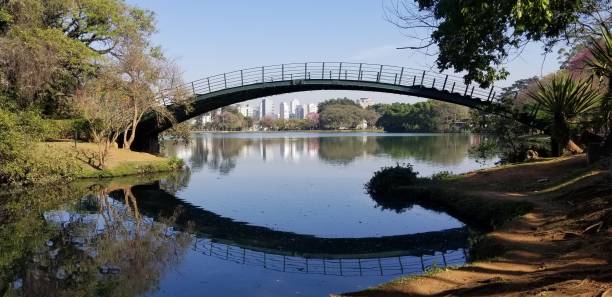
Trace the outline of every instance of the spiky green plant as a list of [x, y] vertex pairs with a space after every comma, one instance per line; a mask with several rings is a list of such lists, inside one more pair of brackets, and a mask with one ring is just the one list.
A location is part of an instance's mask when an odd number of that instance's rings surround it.
[[606, 146], [608, 149], [612, 149], [612, 34], [607, 27], [602, 27], [601, 30], [602, 34], [601, 38], [592, 38], [589, 42], [588, 47], [591, 57], [586, 62], [586, 66], [602, 79], [606, 79], [608, 83], [608, 88], [607, 93], [601, 105], [601, 123], [605, 130], [607, 130], [608, 135], [606, 139]]
[[562, 152], [562, 148], [566, 146], [570, 139], [570, 121], [580, 115], [593, 110], [597, 108], [601, 102], [602, 96], [598, 90], [592, 88], [590, 80], [575, 80], [569, 75], [561, 73], [562, 74], [555, 74], [549, 82], [545, 83], [538, 81], [536, 89], [528, 92], [528, 96], [538, 103], [544, 111], [550, 114], [552, 119], [551, 126], [551, 131], [552, 145], [551, 150], [553, 155], [558, 156]]

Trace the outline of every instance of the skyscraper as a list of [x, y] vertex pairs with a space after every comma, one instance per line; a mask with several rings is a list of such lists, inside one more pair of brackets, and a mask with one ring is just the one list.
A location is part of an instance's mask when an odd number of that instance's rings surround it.
[[298, 119], [305, 119], [306, 117], [306, 113], [303, 105], [298, 105], [296, 108], [295, 117]]
[[237, 107], [238, 111], [244, 116], [247, 117], [251, 117], [253, 114], [252, 108], [247, 104], [238, 104]]
[[305, 114], [316, 113], [318, 112], [318, 106], [316, 104], [312, 103], [310, 103], [309, 105], [308, 103], [307, 109], [307, 113]]
[[260, 115], [262, 117], [270, 116], [271, 117], [275, 117], [274, 103], [272, 99], [267, 98], [265, 98], [261, 100]]
[[279, 106], [279, 118], [282, 119], [289, 119], [290, 117], [290, 111], [289, 106], [287, 103], [283, 102], [281, 102]]
[[290, 102], [290, 114], [293, 115], [297, 114], [296, 110], [297, 110], [298, 105], [300, 104], [299, 100], [295, 99]]

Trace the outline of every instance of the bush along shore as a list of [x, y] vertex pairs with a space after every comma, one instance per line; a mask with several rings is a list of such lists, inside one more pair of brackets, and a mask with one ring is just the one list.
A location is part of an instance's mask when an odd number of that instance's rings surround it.
[[[446, 212], [473, 227], [484, 232], [471, 247], [472, 262], [462, 267], [447, 269], [439, 269], [426, 275], [401, 277], [392, 281], [363, 291], [343, 294], [348, 296], [538, 296], [553, 292], [554, 296], [607, 296], [612, 293], [612, 190], [612, 178], [608, 159], [589, 165], [584, 154], [529, 163], [502, 166], [455, 176], [445, 173], [428, 178], [418, 178], [409, 182], [394, 182], [380, 185], [389, 195], [373, 197], [382, 206], [400, 210], [414, 204]], [[412, 171], [410, 167], [398, 165], [380, 171]], [[368, 183], [365, 188], [370, 192], [373, 183]], [[399, 174], [386, 172], [386, 176]]]
[[418, 173], [414, 171], [410, 164], [403, 165], [398, 164], [393, 167], [385, 167], [375, 173], [371, 179], [365, 186], [367, 191], [380, 207], [395, 210], [399, 212], [413, 205], [417, 204], [428, 209], [447, 213], [479, 231], [489, 231], [494, 230], [505, 223], [529, 211], [532, 207], [531, 203], [521, 200], [495, 201], [486, 199], [479, 195], [473, 195], [468, 191], [456, 189], [462, 177], [456, 177], [447, 172], [435, 175], [430, 178], [417, 177]]
[[[68, 181], [80, 178], [114, 177], [177, 170], [183, 166], [182, 161], [175, 158], [165, 158], [118, 148], [107, 143], [83, 142], [96, 139], [89, 133], [93, 130], [80, 120], [51, 120], [43, 119], [37, 112], [25, 111], [16, 113], [7, 111], [0, 106], [0, 187], [48, 184], [60, 181]], [[78, 140], [68, 140], [71, 136]]]
[[148, 174], [181, 170], [184, 166], [182, 159], [161, 157], [150, 154], [110, 147], [105, 165], [101, 167], [96, 158], [97, 144], [84, 142], [62, 141], [54, 142], [42, 142], [32, 143], [28, 156], [28, 160], [22, 170], [11, 175], [12, 179], [7, 179], [5, 183], [0, 185], [4, 187], [13, 186], [42, 185], [62, 181], [71, 181], [79, 179], [106, 178]]

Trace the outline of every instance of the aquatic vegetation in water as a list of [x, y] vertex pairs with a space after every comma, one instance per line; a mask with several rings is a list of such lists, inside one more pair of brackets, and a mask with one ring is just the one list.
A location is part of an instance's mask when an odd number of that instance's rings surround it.
[[383, 197], [392, 194], [393, 189], [398, 185], [410, 185], [417, 181], [418, 172], [414, 171], [412, 164], [401, 164], [397, 163], [396, 166], [392, 166], [384, 167], [374, 173], [373, 177], [364, 185], [368, 193], [372, 196]]

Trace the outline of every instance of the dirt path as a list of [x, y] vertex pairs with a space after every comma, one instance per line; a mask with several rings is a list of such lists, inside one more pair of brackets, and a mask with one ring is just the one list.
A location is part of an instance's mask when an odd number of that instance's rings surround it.
[[402, 278], [365, 291], [347, 294], [346, 296], [605, 296], [612, 297], [612, 179], [607, 168], [602, 165], [586, 169], [586, 161], [583, 155], [561, 159], [509, 167], [504, 167], [467, 174], [456, 182], [456, 186], [484, 199], [517, 200], [523, 199], [534, 204], [532, 211], [497, 230], [487, 234], [486, 245], [489, 249], [502, 251], [501, 255], [490, 260], [475, 262], [468, 266], [416, 278]]

